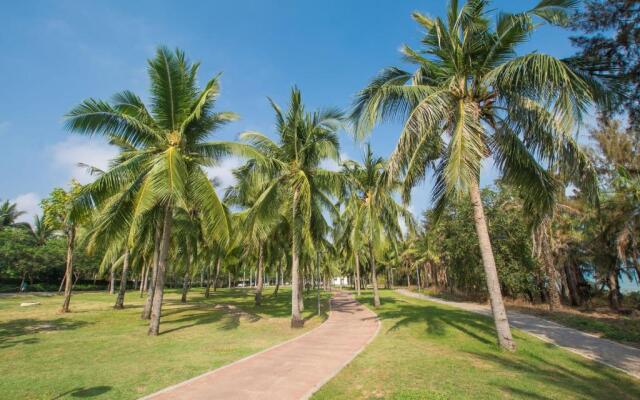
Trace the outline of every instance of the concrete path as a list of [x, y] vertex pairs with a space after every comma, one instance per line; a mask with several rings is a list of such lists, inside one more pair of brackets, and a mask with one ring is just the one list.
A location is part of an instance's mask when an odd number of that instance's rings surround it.
[[210, 399], [267, 399], [271, 400], [304, 399], [309, 397], [351, 361], [377, 334], [380, 324], [374, 313], [354, 300], [352, 296], [344, 292], [337, 292], [331, 300], [331, 311], [327, 320], [322, 325], [303, 335], [269, 349], [148, 396], [143, 399], [187, 399], [191, 400]]
[[[605, 364], [623, 371], [635, 377], [640, 379], [640, 349], [625, 345], [570, 328], [535, 316], [512, 311], [508, 311], [508, 317], [510, 324], [547, 342], [552, 343], [585, 357]], [[411, 297], [428, 300], [434, 302], [451, 306], [487, 316], [492, 317], [490, 306], [481, 304], [449, 301], [413, 292], [403, 289], [397, 289], [399, 293]]]

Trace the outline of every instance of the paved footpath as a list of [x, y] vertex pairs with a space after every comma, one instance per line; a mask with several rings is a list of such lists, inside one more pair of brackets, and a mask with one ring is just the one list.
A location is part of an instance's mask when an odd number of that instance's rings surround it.
[[[640, 379], [640, 349], [625, 345], [574, 329], [534, 316], [508, 310], [508, 317], [510, 324], [547, 342], [555, 344], [585, 357], [605, 364], [621, 370], [635, 377]], [[449, 301], [413, 292], [403, 289], [396, 290], [404, 295], [451, 306], [491, 317], [490, 305]]]
[[331, 301], [331, 311], [327, 320], [322, 325], [303, 335], [269, 349], [148, 396], [143, 399], [187, 399], [191, 400], [210, 399], [267, 399], [271, 400], [304, 399], [309, 397], [343, 368], [376, 336], [380, 324], [375, 314], [367, 308], [355, 301], [351, 295], [344, 292], [336, 292]]

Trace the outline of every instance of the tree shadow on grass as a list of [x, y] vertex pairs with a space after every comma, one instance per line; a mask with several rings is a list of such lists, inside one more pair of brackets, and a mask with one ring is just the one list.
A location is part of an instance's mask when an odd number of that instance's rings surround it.
[[22, 344], [33, 344], [39, 341], [38, 337], [20, 338], [22, 336], [31, 335], [42, 332], [72, 330], [81, 328], [91, 323], [84, 321], [76, 321], [63, 318], [49, 320], [29, 319], [16, 319], [0, 323], [0, 348], [7, 348]]
[[[476, 357], [497, 365], [505, 369], [522, 374], [531, 379], [535, 379], [548, 386], [552, 386], [574, 394], [578, 397], [583, 398], [603, 399], [607, 398], [616, 399], [640, 399], [640, 387], [631, 377], [627, 377], [601, 364], [588, 360], [570, 359], [571, 363], [582, 368], [586, 368], [594, 372], [593, 374], [585, 374], [580, 372], [578, 368], [570, 369], [548, 358], [541, 357], [521, 349], [524, 354], [516, 354], [475, 351], [468, 353]], [[502, 390], [531, 398], [547, 398], [531, 393], [527, 396], [521, 393], [524, 389], [516, 387], [518, 381], [514, 379], [514, 384], [502, 384], [498, 385]]]
[[95, 387], [83, 388], [85, 387], [76, 388], [66, 392], [60, 394], [52, 399], [53, 400], [60, 399], [67, 396], [70, 396], [74, 398], [89, 398], [101, 395], [111, 390], [113, 388], [110, 386], [93, 386]]

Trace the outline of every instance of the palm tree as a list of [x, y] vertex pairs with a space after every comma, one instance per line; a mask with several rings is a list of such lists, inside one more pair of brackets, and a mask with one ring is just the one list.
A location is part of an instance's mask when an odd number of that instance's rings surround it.
[[391, 177], [404, 173], [404, 199], [408, 200], [411, 188], [433, 171], [435, 181], [433, 196], [437, 215], [452, 198], [468, 194], [474, 209], [474, 216], [499, 343], [504, 349], [515, 350], [503, 302], [479, 189], [479, 177], [482, 161], [491, 155], [504, 181], [515, 185], [525, 194], [526, 204], [551, 209], [557, 184], [543, 166], [555, 159], [572, 160], [574, 168], [589, 169], [589, 162], [579, 156], [579, 148], [571, 135], [583, 112], [594, 98], [602, 99], [605, 95], [598, 82], [573, 68], [571, 63], [540, 52], [518, 55], [516, 51], [518, 45], [528, 40], [535, 29], [543, 23], [564, 24], [576, 2], [572, 0], [544, 0], [531, 10], [516, 14], [499, 13], [494, 26], [487, 17], [487, 0], [470, 0], [460, 7], [457, 0], [452, 0], [445, 20], [414, 13], [413, 17], [426, 31], [421, 42], [424, 48], [417, 50], [403, 46], [404, 60], [416, 66], [413, 74], [397, 68], [387, 68], [358, 94], [352, 115], [356, 136], [363, 137], [378, 121], [401, 119], [404, 124], [398, 143], [391, 157], [389, 168]]
[[35, 215], [33, 225], [29, 225], [29, 229], [32, 236], [36, 242], [38, 246], [44, 245], [44, 244], [49, 238], [53, 236], [54, 232], [45, 222], [45, 217], [40, 217], [39, 215]]
[[341, 182], [339, 174], [319, 167], [321, 161], [326, 158], [339, 159], [339, 145], [336, 133], [341, 124], [342, 113], [334, 109], [321, 110], [311, 113], [305, 111], [300, 92], [297, 88], [292, 88], [289, 107], [285, 113], [271, 100], [271, 104], [275, 111], [279, 142], [275, 142], [266, 136], [256, 132], [246, 132], [241, 135], [241, 139], [250, 143], [259, 155], [250, 159], [248, 166], [256, 175], [256, 179], [263, 180], [265, 189], [257, 199], [247, 215], [249, 222], [258, 219], [270, 219], [279, 215], [286, 216], [289, 221], [291, 238], [292, 327], [301, 327], [303, 323], [300, 311], [302, 304], [301, 290], [300, 261], [302, 246], [312, 250], [314, 242], [328, 233], [329, 227], [321, 211], [336, 212], [329, 194], [339, 192]]
[[6, 200], [0, 205], [0, 228], [5, 227], [11, 226], [16, 227], [27, 227], [29, 224], [17, 222], [17, 219], [26, 213], [17, 209], [17, 204]]
[[386, 163], [384, 159], [374, 156], [370, 144], [366, 144], [362, 166], [353, 160], [344, 164], [344, 172], [349, 183], [348, 200], [344, 209], [353, 221], [351, 229], [351, 240], [355, 252], [364, 250], [369, 263], [374, 296], [374, 307], [380, 307], [380, 301], [376, 273], [376, 265], [375, 248], [387, 245], [395, 239], [400, 239], [402, 235], [400, 224], [401, 217], [411, 226], [413, 222], [410, 214], [406, 208], [396, 202], [393, 196], [398, 187], [398, 183], [386, 178]]
[[[201, 91], [197, 86], [198, 63], [191, 63], [180, 50], [173, 52], [161, 46], [147, 65], [151, 82], [150, 109], [134, 93], [127, 91], [116, 94], [111, 102], [92, 99], [86, 100], [66, 114], [66, 127], [71, 131], [83, 134], [104, 136], [124, 149], [108, 169], [85, 188], [75, 206], [77, 213], [85, 212], [94, 204], [100, 206], [118, 193], [125, 193], [120, 204], [112, 207], [112, 222], [123, 227], [127, 226], [129, 241], [133, 241], [145, 222], [152, 221], [159, 232], [157, 261], [149, 330], [149, 335], [158, 335], [168, 256], [170, 249], [173, 221], [177, 210], [197, 209], [202, 230], [210, 241], [228, 236], [228, 228], [223, 206], [203, 168], [214, 165], [221, 157], [241, 148], [238, 144], [207, 141], [208, 136], [223, 124], [237, 119], [234, 113], [212, 111], [219, 92], [219, 75], [210, 79]], [[159, 213], [157, 220], [146, 216]]]

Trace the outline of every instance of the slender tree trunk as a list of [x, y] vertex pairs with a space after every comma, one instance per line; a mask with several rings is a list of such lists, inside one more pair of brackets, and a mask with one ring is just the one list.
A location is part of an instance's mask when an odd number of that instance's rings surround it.
[[69, 312], [69, 306], [70, 302], [73, 283], [73, 255], [75, 240], [75, 226], [71, 225], [67, 234], [68, 235], [67, 242], [67, 255], [66, 264], [65, 279], [66, 277], [65, 286], [64, 301], [61, 310], [62, 313], [66, 313]]
[[61, 294], [65, 283], [66, 281], [66, 269], [64, 274], [59, 287], [58, 294]]
[[128, 247], [125, 251], [124, 256], [120, 286], [118, 294], [114, 308], [117, 309], [124, 309], [124, 301], [126, 292], [127, 276], [128, 271], [129, 267], [129, 250]]
[[300, 312], [304, 312], [304, 281], [303, 276], [304, 278], [304, 272], [303, 272], [299, 274], [299, 282], [298, 287], [299, 293], [298, 298], [299, 308]]
[[109, 294], [115, 294], [115, 265], [112, 265], [110, 271], [110, 277], [109, 290]]
[[299, 289], [300, 280], [299, 275], [299, 262], [298, 245], [297, 241], [298, 235], [296, 231], [297, 227], [296, 218], [297, 220], [297, 210], [299, 191], [296, 189], [293, 196], [292, 213], [292, 245], [291, 249], [292, 255], [291, 276], [292, 292], [292, 300], [291, 302], [292, 306], [291, 327], [298, 328], [303, 326], [304, 322], [301, 316], [299, 297], [300, 296]]
[[186, 264], [186, 268], [185, 273], [183, 279], [183, 283], [181, 299], [181, 303], [187, 303], [187, 294], [190, 286], [191, 268], [191, 251], [189, 245], [187, 244]]
[[150, 285], [148, 289], [147, 300], [145, 304], [141, 318], [147, 320], [151, 318], [151, 312], [153, 300], [154, 295], [157, 281], [158, 270], [158, 266], [160, 251], [162, 232], [163, 227], [158, 224], [156, 228], [154, 240], [154, 248], [152, 270], [151, 274]]
[[378, 290], [378, 286], [376, 272], [376, 266], [373, 251], [373, 246], [370, 240], [368, 244], [369, 249], [369, 253], [371, 273], [372, 284], [374, 297], [374, 307], [376, 308], [380, 306], [380, 299]]
[[219, 276], [221, 265], [222, 257], [218, 257], [216, 264], [216, 268], [215, 277], [213, 281], [213, 291], [215, 292], [217, 289], [217, 284]]
[[360, 264], [359, 255], [357, 251], [355, 251], [355, 269], [356, 279], [355, 283], [356, 287], [356, 292], [357, 296], [361, 296], [361, 287], [360, 268]]
[[228, 289], [231, 289], [231, 273], [232, 272], [228, 271]]
[[545, 218], [541, 224], [536, 229], [534, 233], [534, 238], [537, 249], [536, 250], [536, 254], [542, 263], [547, 280], [548, 303], [550, 311], [553, 311], [561, 307], [561, 302], [558, 284], [558, 274], [554, 264], [552, 253], [551, 232], [551, 227], [549, 218]]
[[579, 306], [583, 303], [578, 289], [578, 281], [575, 270], [574, 265], [569, 262], [565, 262], [565, 272], [567, 279], [567, 283], [569, 294], [571, 301], [572, 306]]
[[470, 191], [471, 202], [473, 206], [475, 226], [479, 242], [486, 278], [490, 301], [499, 343], [502, 348], [511, 351], [515, 351], [516, 346], [513, 340], [502, 296], [496, 267], [486, 222], [478, 184], [474, 184]]
[[140, 285], [140, 298], [142, 298], [147, 287], [148, 275], [149, 271], [149, 267], [150, 266], [145, 263], [143, 267], [142, 275]]
[[210, 290], [212, 283], [212, 276], [211, 265], [208, 265], [207, 270], [207, 281], [205, 291], [205, 297], [208, 298], [210, 297]]
[[280, 285], [280, 282], [282, 274], [282, 259], [280, 259], [278, 263], [278, 266], [276, 280], [276, 286], [274, 292], [274, 297], [277, 297]]
[[621, 299], [619, 287], [618, 274], [616, 268], [612, 268], [608, 274], [609, 298], [610, 307], [612, 310], [619, 311], [621, 307]]
[[257, 276], [256, 278], [257, 282], [254, 299], [256, 306], [260, 306], [262, 301], [262, 294], [264, 283], [264, 259], [263, 261], [264, 255], [264, 246], [262, 242], [259, 245], [259, 251], [257, 269]]
[[162, 237], [158, 261], [157, 274], [151, 310], [151, 316], [148, 334], [151, 336], [157, 336], [159, 333], [159, 329], [163, 296], [165, 281], [165, 274], [167, 265], [167, 261], [170, 244], [172, 221], [172, 210], [170, 206], [166, 206], [163, 224]]

